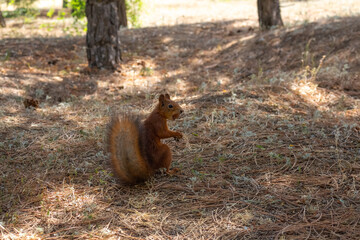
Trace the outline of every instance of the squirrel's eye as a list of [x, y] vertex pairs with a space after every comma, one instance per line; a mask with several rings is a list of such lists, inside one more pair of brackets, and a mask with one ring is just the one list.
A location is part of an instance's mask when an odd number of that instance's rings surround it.
[[173, 108], [173, 105], [169, 104], [168, 106], [169, 108]]

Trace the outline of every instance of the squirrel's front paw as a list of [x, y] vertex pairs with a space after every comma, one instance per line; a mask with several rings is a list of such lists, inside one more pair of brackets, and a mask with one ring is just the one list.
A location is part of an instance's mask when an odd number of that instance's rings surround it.
[[175, 140], [178, 141], [183, 137], [183, 134], [179, 132], [176, 132], [176, 135], [174, 137]]
[[173, 168], [169, 170], [168, 169], [167, 174], [172, 175], [177, 173], [181, 170], [178, 168]]

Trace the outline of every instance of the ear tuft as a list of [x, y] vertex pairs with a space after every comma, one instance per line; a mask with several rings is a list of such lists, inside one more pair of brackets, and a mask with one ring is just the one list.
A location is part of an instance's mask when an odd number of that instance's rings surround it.
[[170, 95], [166, 93], [165, 96], [166, 98], [170, 100]]
[[159, 96], [159, 101], [163, 106], [164, 104], [165, 96], [162, 94]]

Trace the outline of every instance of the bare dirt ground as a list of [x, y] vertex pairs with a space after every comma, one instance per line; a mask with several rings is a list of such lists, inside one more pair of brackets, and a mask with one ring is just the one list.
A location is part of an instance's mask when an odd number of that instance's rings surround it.
[[[122, 30], [123, 62], [118, 73], [102, 71], [94, 75], [86, 74], [85, 36], [68, 36], [63, 31], [71, 21], [40, 19], [30, 21], [23, 19], [8, 20], [8, 27], [0, 31], [0, 239], [360, 239], [360, 233], [360, 125], [360, 4], [356, 1], [282, 1], [282, 14], [286, 27], [262, 33], [257, 27], [255, 1], [173, 1], [149, 1], [142, 19], [144, 28]], [[183, 132], [186, 138], [179, 142], [167, 141], [173, 150], [174, 166], [182, 170], [175, 176], [159, 174], [146, 183], [131, 187], [119, 185], [112, 175], [104, 145], [105, 129], [112, 112], [128, 109], [140, 114], [147, 114], [156, 102], [156, 96], [166, 91], [187, 111], [182, 118], [170, 124], [171, 128]], [[24, 106], [37, 105], [35, 110]]]

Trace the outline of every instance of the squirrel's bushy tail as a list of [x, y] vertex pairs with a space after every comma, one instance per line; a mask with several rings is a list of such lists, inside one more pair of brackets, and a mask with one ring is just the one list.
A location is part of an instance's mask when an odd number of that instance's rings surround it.
[[108, 127], [107, 139], [108, 141], [108, 149], [111, 155], [111, 163], [115, 173], [123, 183], [132, 184], [143, 181], [149, 178], [152, 172], [144, 156], [141, 151], [140, 142], [140, 121], [128, 115], [120, 115], [113, 118]]

